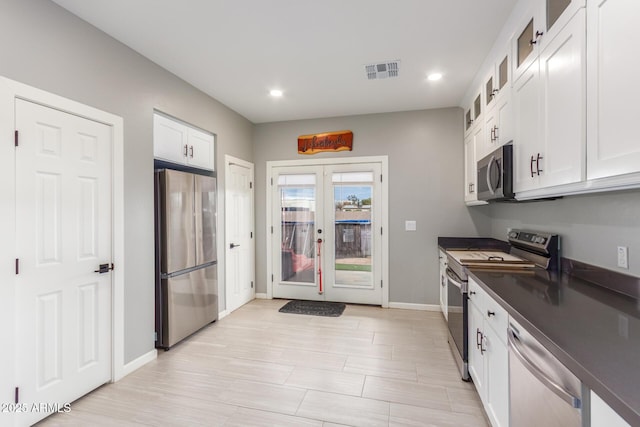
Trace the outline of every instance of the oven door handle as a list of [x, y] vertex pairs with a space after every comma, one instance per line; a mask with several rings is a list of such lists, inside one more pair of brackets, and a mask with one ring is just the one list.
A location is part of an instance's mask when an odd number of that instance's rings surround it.
[[448, 280], [458, 288], [460, 289], [461, 293], [462, 293], [465, 286], [463, 284], [456, 276], [454, 272], [449, 268], [447, 268], [446, 273]]
[[516, 332], [510, 327], [508, 329], [508, 340], [509, 346], [512, 350], [512, 354], [514, 354], [530, 373], [534, 376], [551, 391], [574, 408], [581, 408], [581, 401], [579, 397], [575, 396], [564, 388], [563, 386], [555, 382], [545, 373], [536, 366], [525, 354], [522, 350], [519, 338]]

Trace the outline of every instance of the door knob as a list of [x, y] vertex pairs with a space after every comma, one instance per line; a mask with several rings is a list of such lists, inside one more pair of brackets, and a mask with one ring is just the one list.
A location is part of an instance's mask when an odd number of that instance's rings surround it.
[[238, 247], [241, 245], [232, 243], [230, 245], [230, 249], [235, 249], [233, 248]]

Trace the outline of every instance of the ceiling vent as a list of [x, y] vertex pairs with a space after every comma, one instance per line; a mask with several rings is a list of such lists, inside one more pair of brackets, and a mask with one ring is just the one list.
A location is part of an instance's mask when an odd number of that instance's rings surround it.
[[398, 77], [400, 60], [395, 60], [393, 61], [387, 61], [382, 63], [372, 64], [365, 65], [365, 69], [367, 77], [370, 80]]

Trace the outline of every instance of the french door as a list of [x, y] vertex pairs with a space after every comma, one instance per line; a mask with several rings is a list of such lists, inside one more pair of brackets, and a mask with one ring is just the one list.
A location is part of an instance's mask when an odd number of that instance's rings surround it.
[[355, 163], [306, 166], [285, 166], [273, 168], [272, 203], [272, 248], [273, 296], [277, 298], [336, 301], [354, 303], [382, 305], [382, 233], [381, 163]]

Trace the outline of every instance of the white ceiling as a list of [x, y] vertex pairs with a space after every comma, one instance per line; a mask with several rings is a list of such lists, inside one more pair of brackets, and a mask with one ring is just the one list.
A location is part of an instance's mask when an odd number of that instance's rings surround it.
[[[457, 106], [517, 0], [132, 0], [52, 0], [226, 105], [254, 123]], [[363, 65], [387, 60], [401, 60], [399, 78], [367, 81]], [[438, 71], [445, 77], [439, 82], [427, 82], [426, 75]], [[275, 88], [283, 90], [284, 97], [273, 99], [268, 92]]]

